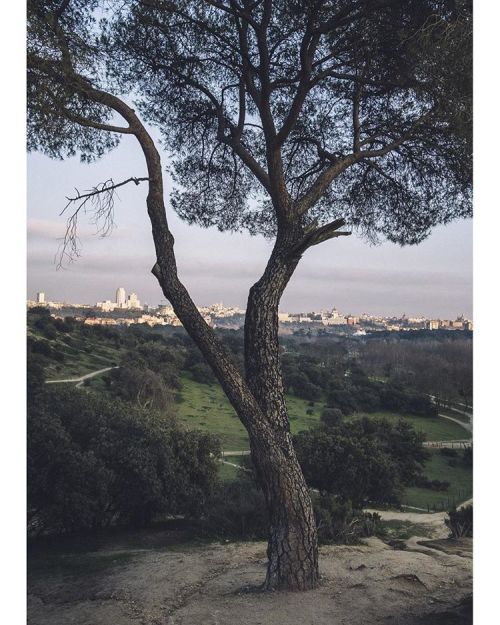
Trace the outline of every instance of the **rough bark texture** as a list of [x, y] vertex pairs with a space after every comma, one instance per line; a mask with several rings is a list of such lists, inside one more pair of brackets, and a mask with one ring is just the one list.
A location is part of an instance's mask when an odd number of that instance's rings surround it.
[[271, 427], [272, 434], [263, 441], [251, 440], [252, 457], [265, 495], [270, 516], [268, 551], [269, 562], [265, 586], [270, 589], [306, 590], [316, 587], [318, 580], [318, 554], [316, 525], [309, 493], [293, 447], [285, 400], [280, 360], [278, 333], [278, 309], [280, 298], [299, 260], [299, 256], [293, 256], [290, 252], [301, 236], [301, 232], [285, 226], [279, 234], [273, 251], [263, 276], [250, 290], [247, 306], [245, 326], [245, 362], [247, 382]]

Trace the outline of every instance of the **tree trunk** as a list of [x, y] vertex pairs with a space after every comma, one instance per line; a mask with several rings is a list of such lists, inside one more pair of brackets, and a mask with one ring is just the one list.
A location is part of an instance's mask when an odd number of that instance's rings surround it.
[[310, 496], [292, 444], [290, 432], [276, 432], [275, 440], [266, 440], [264, 444], [251, 439], [252, 456], [266, 499], [270, 522], [267, 553], [268, 557], [268, 566], [264, 589], [269, 590], [309, 590], [316, 587], [319, 579], [317, 535], [315, 519]]
[[210, 327], [206, 324], [184, 286], [178, 278], [174, 251], [174, 239], [168, 227], [163, 199], [163, 190], [160, 159], [152, 141], [145, 131], [138, 131], [137, 135], [145, 152], [150, 180], [147, 202], [158, 260], [152, 271], [186, 330], [199, 347], [249, 434], [252, 455], [265, 496], [270, 519], [268, 550], [269, 564], [264, 588], [271, 590], [308, 590], [316, 587], [318, 580], [318, 555], [316, 526], [310, 496], [293, 448], [284, 397], [278, 341], [278, 304], [284, 289], [295, 269], [300, 257], [290, 257], [290, 250], [302, 234], [300, 230], [278, 235], [274, 249], [263, 276], [250, 291], [245, 324], [245, 378], [241, 375], [228, 352]]
[[248, 300], [245, 323], [245, 358], [246, 380], [270, 426], [271, 434], [261, 441], [258, 435], [250, 437], [252, 456], [260, 483], [265, 494], [270, 520], [268, 543], [268, 568], [265, 587], [270, 590], [308, 590], [317, 586], [319, 578], [317, 536], [316, 525], [310, 495], [293, 447], [284, 394], [278, 336], [278, 307], [281, 296], [300, 258], [291, 256], [289, 251], [301, 232], [278, 235], [274, 249], [262, 278], [251, 288]]

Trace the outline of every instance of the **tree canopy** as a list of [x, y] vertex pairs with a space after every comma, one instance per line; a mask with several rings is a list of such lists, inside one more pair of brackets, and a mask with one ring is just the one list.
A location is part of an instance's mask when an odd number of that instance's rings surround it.
[[175, 184], [171, 197], [173, 208], [188, 222], [225, 229], [275, 234], [278, 222], [293, 208], [305, 228], [314, 232], [309, 245], [337, 235], [341, 219], [375, 240], [379, 234], [399, 243], [418, 243], [435, 224], [470, 215], [471, 163], [471, 5], [467, 0], [340, 0], [292, 1], [138, 0], [101, 6], [97, 0], [32, 0], [29, 4], [29, 82], [30, 99], [29, 146], [59, 157], [79, 152], [84, 160], [100, 156], [117, 144], [119, 135], [131, 130], [115, 125], [111, 108], [85, 95], [90, 86], [132, 96], [144, 119], [158, 127], [171, 158], [171, 171]]

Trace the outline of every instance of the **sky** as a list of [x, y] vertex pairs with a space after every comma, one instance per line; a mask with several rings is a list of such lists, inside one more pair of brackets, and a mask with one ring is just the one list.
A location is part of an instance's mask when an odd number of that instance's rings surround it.
[[[125, 137], [119, 147], [96, 163], [82, 164], [77, 157], [62, 161], [52, 160], [40, 154], [28, 155], [28, 222], [27, 296], [32, 299], [37, 291], [44, 291], [48, 300], [93, 304], [106, 299], [114, 300], [117, 287], [123, 286], [127, 292], [135, 291], [143, 303], [155, 305], [165, 300], [158, 284], [150, 272], [155, 260], [150, 225], [145, 206], [146, 186], [128, 185], [119, 190], [119, 198], [115, 205], [115, 228], [110, 236], [103, 238], [98, 236], [89, 216], [83, 216], [80, 223], [81, 256], [72, 263], [58, 270], [55, 260], [67, 218], [60, 214], [66, 203], [66, 196], [73, 196], [76, 188], [82, 191], [112, 177], [116, 183], [131, 176], [146, 176], [144, 161], [132, 137]], [[438, 228], [420, 245], [403, 247], [387, 242], [374, 246], [355, 235], [333, 239], [307, 251], [286, 290], [281, 302], [281, 311], [304, 312], [335, 308], [346, 314], [400, 315], [453, 318], [462, 313], [472, 319], [472, 220], [462, 220]], [[248, 291], [263, 271], [272, 243], [261, 237], [221, 232], [189, 225], [179, 219], [167, 204], [169, 224], [174, 235], [179, 274], [197, 304], [204, 305], [221, 301], [227, 305], [245, 307]]]

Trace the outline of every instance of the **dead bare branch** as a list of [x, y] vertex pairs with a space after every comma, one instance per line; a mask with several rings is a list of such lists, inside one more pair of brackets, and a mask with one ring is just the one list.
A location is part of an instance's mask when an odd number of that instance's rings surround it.
[[62, 268], [65, 262], [71, 262], [80, 256], [80, 240], [78, 236], [78, 220], [81, 213], [92, 213], [91, 223], [96, 226], [98, 236], [104, 237], [110, 234], [115, 225], [114, 214], [115, 197], [119, 197], [115, 190], [131, 182], [138, 185], [143, 181], [148, 181], [149, 177], [131, 177], [116, 184], [111, 178], [82, 193], [77, 188], [75, 197], [67, 197], [67, 203], [59, 215], [64, 214], [70, 206], [77, 206], [67, 220], [65, 234], [61, 241], [55, 260], [58, 269]]

